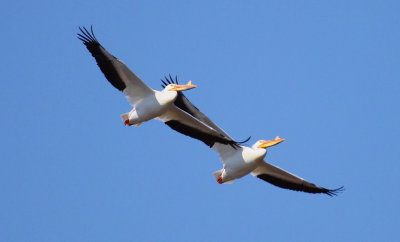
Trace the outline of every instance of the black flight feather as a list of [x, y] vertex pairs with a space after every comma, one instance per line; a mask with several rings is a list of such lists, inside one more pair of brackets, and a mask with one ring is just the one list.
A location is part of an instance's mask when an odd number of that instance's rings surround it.
[[[178, 95], [175, 101], [174, 100], [174, 105], [183, 110], [192, 116], [196, 118], [211, 127], [219, 133], [226, 139], [233, 141], [233, 142], [229, 144], [235, 149], [240, 146], [239, 145], [239, 144], [247, 142], [250, 138], [249, 136], [249, 138], [242, 142], [237, 142], [233, 140], [233, 139], [214, 123], [203, 113], [189, 101], [186, 97], [182, 92], [178, 92]], [[169, 73], [169, 80], [165, 75], [164, 77], [166, 82], [171, 84], [171, 80], [172, 82], [174, 81], [171, 75]], [[176, 75], [175, 79], [175, 83], [178, 83], [178, 79]], [[204, 140], [203, 142], [204, 142], [208, 145], [209, 141], [207, 144]], [[177, 128], [176, 124], [173, 125]], [[189, 132], [187, 129], [185, 132]], [[194, 139], [195, 137], [190, 136]], [[164, 80], [162, 82], [165, 84]], [[185, 134], [189, 136], [191, 135]], [[201, 137], [197, 139], [201, 139]]]
[[304, 180], [303, 179], [301, 183], [296, 183], [283, 179], [278, 176], [276, 176], [265, 174], [258, 174], [257, 177], [276, 186], [283, 188], [297, 191], [301, 191], [309, 193], [324, 193], [330, 196], [334, 196], [338, 193], [343, 191], [344, 187], [343, 186], [336, 189], [327, 189], [322, 187], [316, 186], [317, 185], [311, 183]]
[[195, 128], [193, 128], [182, 123], [176, 120], [171, 120], [164, 123], [176, 131], [195, 139], [197, 139], [203, 142], [210, 147], [212, 147], [215, 143], [216, 142], [224, 144], [228, 144], [232, 146], [232, 147], [236, 147], [237, 146], [236, 142], [232, 140], [228, 140], [223, 136], [218, 136], [207, 133], [202, 132]]
[[[95, 59], [102, 72], [110, 83], [116, 88], [122, 92], [126, 87], [125, 81], [129, 81], [129, 78], [136, 77], [133, 72], [132, 72], [119, 60], [104, 49], [97, 40], [91, 27], [90, 31], [84, 27], [79, 27], [80, 33], [77, 34], [79, 39], [81, 40]], [[210, 121], [216, 129], [206, 133], [201, 131], [187, 126], [176, 121], [172, 120], [166, 123], [166, 124], [175, 130], [179, 132], [202, 141], [208, 145], [212, 145], [216, 142], [237, 146], [237, 143], [223, 133], [219, 132], [217, 127]], [[175, 83], [175, 82], [170, 74], [169, 78], [165, 77], [165, 82], [161, 81], [165, 85]], [[175, 80], [177, 80], [176, 76]]]
[[118, 70], [122, 71], [121, 70], [123, 63], [119, 61], [119, 60], [104, 49], [97, 40], [94, 35], [92, 27], [91, 28], [91, 34], [84, 26], [83, 28], [79, 27], [80, 33], [77, 34], [79, 39], [81, 40], [95, 59], [99, 67], [109, 82], [116, 88], [122, 92], [126, 87], [126, 86], [122, 79]]

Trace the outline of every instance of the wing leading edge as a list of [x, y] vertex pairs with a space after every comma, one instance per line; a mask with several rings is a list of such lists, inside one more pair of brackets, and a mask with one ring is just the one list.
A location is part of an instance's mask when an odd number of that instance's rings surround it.
[[[184, 123], [180, 122], [176, 120], [172, 120], [164, 123], [176, 131], [196, 139], [200, 140], [210, 147], [213, 147], [215, 143], [220, 143], [226, 145], [230, 145], [231, 148], [236, 149], [239, 147], [239, 144], [246, 142], [250, 139], [250, 137], [244, 141], [240, 142], [235, 141], [223, 130], [214, 123], [209, 118], [190, 102], [182, 92], [178, 92], [178, 95], [174, 103], [175, 106], [180, 110], [186, 113], [194, 118], [209, 127], [209, 132], [205, 133], [195, 128]], [[165, 76], [165, 81], [161, 80], [163, 84], [160, 86], [164, 87], [172, 83], [179, 84], [178, 81], [177, 76], [175, 76], [175, 81], [169, 74], [169, 78]]]
[[84, 44], [95, 59], [99, 67], [107, 79], [114, 87], [123, 92], [127, 95], [130, 101], [133, 99], [137, 100], [143, 98], [149, 94], [150, 94], [154, 91], [149, 87], [142, 81], [121, 61], [112, 55], [107, 51], [104, 48], [98, 41], [95, 36], [91, 26], [90, 33], [84, 26], [83, 28], [79, 27], [81, 33], [78, 33], [78, 37]]
[[279, 187], [283, 188], [297, 191], [301, 191], [309, 193], [324, 193], [330, 196], [334, 196], [338, 193], [344, 190], [343, 186], [336, 189], [328, 189], [318, 186], [307, 181], [280, 168], [265, 162], [263, 162], [259, 167], [254, 170], [251, 174], [256, 177], [272, 184]]

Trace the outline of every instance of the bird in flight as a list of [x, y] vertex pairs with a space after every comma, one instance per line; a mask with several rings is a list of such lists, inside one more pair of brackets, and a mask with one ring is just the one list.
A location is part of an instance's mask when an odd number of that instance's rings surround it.
[[343, 186], [336, 189], [329, 189], [318, 186], [305, 180], [278, 167], [263, 161], [267, 153], [267, 148], [279, 144], [285, 140], [278, 136], [272, 140], [260, 140], [255, 143], [251, 147], [243, 146], [233, 149], [231, 147], [221, 143], [214, 144], [211, 148], [219, 153], [223, 165], [222, 169], [214, 172], [213, 174], [218, 183], [231, 183], [235, 180], [249, 174], [281, 188], [310, 193], [323, 193], [330, 196], [337, 195], [337, 193], [343, 191]]
[[121, 61], [105, 50], [96, 38], [91, 27], [90, 31], [83, 27], [77, 37], [82, 41], [94, 58], [108, 81], [116, 88], [125, 94], [129, 102], [134, 107], [131, 111], [121, 115], [125, 125], [133, 125], [138, 126], [143, 122], [153, 119], [159, 119], [176, 131], [201, 141], [219, 153], [224, 168], [212, 173], [219, 184], [231, 183], [235, 180], [249, 174], [281, 188], [310, 193], [321, 193], [333, 196], [344, 190], [343, 186], [336, 189], [328, 189], [309, 182], [278, 167], [263, 161], [267, 153], [267, 148], [278, 144], [286, 140], [277, 136], [274, 140], [260, 140], [250, 147], [241, 145], [251, 138], [241, 142], [237, 142], [233, 139], [190, 102], [182, 92], [197, 87], [190, 81], [184, 85], [179, 84], [177, 78], [167, 77], [162, 82], [163, 90], [159, 91], [151, 89], [142, 81]]
[[109, 53], [98, 41], [95, 36], [91, 27], [90, 31], [84, 27], [79, 29], [78, 37], [83, 43], [95, 59], [100, 69], [103, 73], [108, 81], [117, 89], [125, 94], [133, 109], [129, 112], [122, 114], [121, 117], [125, 125], [130, 125], [138, 126], [143, 122], [153, 119], [159, 119], [174, 130], [183, 134], [202, 141], [210, 147], [216, 142], [237, 146], [237, 142], [225, 136], [218, 127], [201, 112], [181, 93], [183, 91], [198, 87], [190, 81], [184, 85], [179, 85], [176, 77], [175, 82], [171, 76], [164, 81], [163, 90], [160, 91], [154, 90], [147, 85], [139, 78], [121, 61]]

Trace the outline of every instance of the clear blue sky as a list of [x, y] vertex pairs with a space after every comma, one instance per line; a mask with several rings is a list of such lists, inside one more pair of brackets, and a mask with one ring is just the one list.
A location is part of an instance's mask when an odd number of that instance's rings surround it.
[[[2, 24], [2, 56], [0, 60], [1, 158], [0, 181], [0, 241], [277, 241], [393, 241], [399, 238], [400, 118], [399, 110], [400, 92], [400, 3], [395, 1], [219, 1], [71, 1], [8, 1], [2, 5], [0, 20]], [[122, 60], [152, 88], [160, 89], [160, 78], [169, 73], [178, 75], [181, 81], [193, 80], [199, 87], [186, 93], [189, 99], [238, 141], [252, 135], [250, 145], [259, 139], [270, 139], [278, 135], [287, 140], [269, 150], [266, 160], [321, 186], [332, 188], [344, 185], [347, 190], [338, 196], [314, 195], [280, 189], [249, 176], [228, 185], [218, 185], [211, 174], [221, 167], [217, 154], [200, 142], [176, 133], [159, 121], [150, 121], [139, 127], [124, 127], [119, 115], [131, 109], [124, 96], [107, 82], [89, 53], [76, 37], [78, 26], [93, 26], [96, 36], [106, 49]]]

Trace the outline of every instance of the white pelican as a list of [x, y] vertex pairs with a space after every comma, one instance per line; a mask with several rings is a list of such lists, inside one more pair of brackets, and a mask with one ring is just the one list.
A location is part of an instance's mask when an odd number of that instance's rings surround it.
[[257, 141], [252, 147], [241, 146], [238, 148], [233, 149], [231, 146], [219, 143], [216, 143], [211, 147], [220, 154], [220, 158], [223, 164], [223, 168], [213, 173], [214, 176], [218, 183], [231, 183], [236, 179], [240, 178], [250, 173], [254, 176], [274, 185], [282, 188], [311, 193], [324, 193], [330, 196], [337, 195], [337, 193], [343, 190], [343, 187], [335, 189], [327, 189], [311, 183], [297, 176], [285, 171], [280, 168], [263, 161], [263, 160], [267, 153], [267, 148], [275, 145], [285, 140], [277, 136], [274, 140], [270, 140], [266, 141], [262, 140]]
[[[250, 137], [246, 140], [233, 145], [228, 145], [218, 142], [209, 145], [213, 150], [217, 151], [223, 164], [223, 168], [213, 173], [218, 183], [231, 183], [236, 179], [240, 178], [250, 173], [254, 176], [274, 185], [282, 188], [311, 193], [324, 193], [330, 196], [337, 195], [337, 193], [343, 191], [343, 187], [335, 189], [327, 189], [313, 184], [297, 176], [285, 171], [280, 168], [263, 161], [267, 153], [267, 148], [275, 145], [285, 140], [277, 137], [273, 140], [266, 141], [262, 140], [257, 141], [252, 147], [246, 147], [239, 144], [249, 141]], [[175, 105], [186, 111], [193, 116], [217, 130], [227, 139], [233, 140], [229, 135], [216, 125], [205, 115], [190, 103], [183, 93], [179, 92], [178, 97], [175, 102]], [[163, 87], [174, 82], [171, 76], [169, 81], [166, 77], [167, 82], [163, 82]]]
[[[330, 196], [337, 195], [337, 193], [343, 191], [343, 187], [335, 189], [327, 189], [313, 184], [297, 176], [285, 171], [280, 168], [263, 161], [267, 153], [267, 148], [275, 145], [285, 140], [277, 136], [274, 140], [270, 140], [266, 141], [262, 140], [257, 141], [252, 147], [243, 146], [238, 144], [247, 142], [250, 138], [235, 145], [228, 145], [218, 142], [209, 145], [211, 148], [219, 153], [223, 165], [222, 169], [215, 172], [213, 174], [218, 183], [231, 183], [236, 179], [240, 178], [250, 173], [254, 176], [281, 188], [289, 189], [297, 191], [301, 191], [309, 193], [324, 193]], [[179, 93], [177, 98], [175, 104], [203, 122], [208, 124], [216, 130], [217, 130], [229, 140], [233, 140], [229, 135], [216, 125], [212, 121], [189, 102], [186, 98], [183, 93]], [[166, 82], [163, 82], [164, 86], [173, 82], [172, 78]]]
[[[90, 33], [85, 27], [79, 28], [82, 33], [78, 33], [78, 37], [84, 44], [95, 59], [102, 72], [110, 83], [116, 88], [125, 94], [129, 102], [134, 107], [131, 111], [120, 115], [126, 125], [133, 125], [138, 126], [143, 122], [156, 118], [162, 121], [173, 129], [179, 132], [202, 141], [210, 147], [216, 142], [230, 145], [235, 148], [238, 143], [224, 135], [218, 127], [207, 118], [182, 95], [181, 91], [187, 90], [197, 87], [189, 81], [187, 85], [180, 85], [170, 77], [169, 81], [166, 77], [167, 83], [162, 91], [153, 90], [142, 81], [121, 61], [105, 50], [97, 40], [93, 32], [92, 27]], [[195, 110], [197, 115], [204, 120], [190, 114]]]
[[[214, 176], [218, 183], [231, 183], [236, 179], [240, 178], [250, 173], [254, 176], [281, 188], [310, 193], [324, 193], [330, 196], [337, 195], [337, 193], [343, 191], [343, 187], [335, 189], [327, 189], [311, 183], [297, 176], [285, 171], [280, 168], [263, 161], [267, 153], [267, 148], [275, 145], [285, 140], [277, 136], [274, 140], [270, 140], [266, 141], [262, 140], [257, 141], [252, 147], [246, 147], [239, 144], [249, 141], [250, 137], [246, 140], [233, 145], [228, 145], [218, 142], [209, 145], [213, 150], [217, 151], [223, 164], [223, 168], [213, 173]], [[208, 124], [228, 139], [233, 140], [232, 138], [189, 102], [183, 93], [179, 93], [174, 105], [181, 108], [203, 122]], [[163, 87], [173, 82], [171, 77], [169, 81], [166, 77], [167, 83], [163, 81]]]

